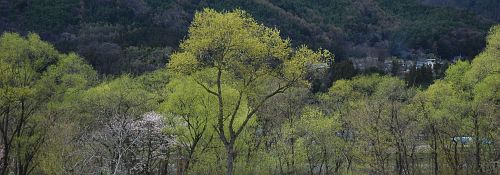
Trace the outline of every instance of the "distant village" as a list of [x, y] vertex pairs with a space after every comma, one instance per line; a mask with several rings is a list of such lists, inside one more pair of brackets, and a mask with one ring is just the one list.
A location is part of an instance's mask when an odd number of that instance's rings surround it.
[[380, 70], [388, 74], [391, 74], [397, 76], [403, 76], [409, 73], [413, 69], [420, 69], [424, 66], [431, 69], [434, 74], [437, 67], [441, 68], [462, 59], [462, 57], [458, 56], [454, 57], [451, 61], [438, 58], [438, 57], [433, 54], [428, 54], [420, 52], [416, 52], [418, 53], [408, 54], [403, 58], [393, 57], [381, 58], [373, 56], [369, 56], [361, 58], [350, 57], [348, 61], [351, 61], [355, 69], [362, 72], [372, 69]]

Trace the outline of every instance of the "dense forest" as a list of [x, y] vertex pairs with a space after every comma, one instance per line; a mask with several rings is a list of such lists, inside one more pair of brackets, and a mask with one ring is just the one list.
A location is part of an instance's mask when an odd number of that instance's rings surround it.
[[305, 0], [234, 0], [230, 1], [210, 0], [0, 0], [0, 30], [25, 34], [35, 32], [45, 40], [53, 43], [58, 50], [64, 53], [75, 52], [83, 57], [100, 73], [111, 74], [130, 73], [135, 75], [155, 70], [164, 66], [173, 50], [177, 50], [180, 42], [186, 36], [195, 12], [207, 7], [220, 11], [231, 10], [239, 8], [248, 12], [257, 20], [269, 27], [275, 27], [279, 29], [283, 38], [291, 38], [294, 46], [305, 44], [314, 49], [323, 48], [335, 52], [337, 63], [353, 58], [360, 58], [369, 56], [383, 58], [393, 56], [410, 59], [421, 52], [434, 55], [444, 60], [450, 60], [458, 56], [470, 59], [477, 55], [485, 45], [485, 37], [491, 25], [500, 22], [498, 10], [500, 2], [495, 0], [337, 0], [319, 0], [312, 2]]
[[159, 174], [319, 174], [500, 174], [500, 34], [499, 15], [500, 1], [490, 0], [319, 0], [312, 2], [305, 0], [241, 0], [227, 1], [205, 0], [0, 0], [0, 175], [57, 174]]

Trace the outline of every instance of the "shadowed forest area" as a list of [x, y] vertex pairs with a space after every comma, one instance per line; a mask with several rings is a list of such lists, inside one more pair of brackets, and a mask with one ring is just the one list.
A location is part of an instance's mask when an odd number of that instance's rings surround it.
[[0, 0], [0, 175], [57, 174], [147, 174], [156, 175], [179, 174], [307, 174], [316, 175], [339, 174], [400, 174], [405, 175], [428, 174], [500, 174], [500, 47], [499, 2], [491, 0], [400, 0], [322, 0], [311, 2], [304, 0], [238, 0], [232, 1], [194, 0]]

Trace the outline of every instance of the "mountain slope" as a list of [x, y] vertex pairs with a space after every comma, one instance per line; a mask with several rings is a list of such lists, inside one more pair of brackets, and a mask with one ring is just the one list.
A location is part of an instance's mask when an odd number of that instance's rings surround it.
[[398, 1], [386, 0], [320, 0], [312, 2], [305, 0], [239, 0], [229, 1], [207, 0], [37, 0], [0, 0], [0, 31], [12, 31], [24, 33], [31, 31], [41, 34], [43, 38], [52, 42], [61, 50], [66, 52], [75, 51], [86, 58], [99, 72], [116, 74], [121, 72], [138, 73], [162, 67], [166, 62], [170, 53], [185, 36], [192, 17], [196, 11], [207, 7], [219, 10], [228, 10], [239, 8], [247, 11], [259, 21], [266, 25], [280, 29], [285, 37], [290, 37], [295, 45], [306, 44], [314, 48], [324, 48], [332, 50], [336, 55], [337, 61], [352, 57], [360, 57], [373, 56], [382, 58], [392, 56], [405, 57], [415, 52], [433, 53], [444, 59], [450, 59], [458, 55], [470, 58], [478, 53], [484, 46], [484, 36], [494, 21], [467, 11], [454, 8], [435, 6], [417, 0], [402, 0]]

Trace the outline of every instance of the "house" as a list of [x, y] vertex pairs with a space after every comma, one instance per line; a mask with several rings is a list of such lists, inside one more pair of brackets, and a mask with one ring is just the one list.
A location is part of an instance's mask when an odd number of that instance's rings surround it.
[[353, 64], [354, 68], [358, 70], [366, 70], [370, 68], [379, 68], [383, 67], [384, 62], [380, 62], [379, 58], [377, 57], [367, 57], [363, 58], [349, 58], [349, 59]]
[[425, 63], [424, 64], [424, 65], [429, 66], [433, 69], [434, 69], [434, 65], [436, 64], [436, 59], [426, 59]]
[[463, 145], [466, 145], [472, 142], [473, 140], [473, 138], [468, 136], [456, 136], [458, 137], [454, 137], [450, 139], [455, 142], [460, 143]]
[[[468, 136], [457, 136], [450, 139], [453, 141], [459, 143], [463, 145], [468, 145], [474, 142], [476, 140], [472, 137]], [[489, 140], [491, 139], [484, 138], [479, 140], [482, 142], [480, 143], [485, 145], [489, 145], [493, 144], [493, 141]]]

